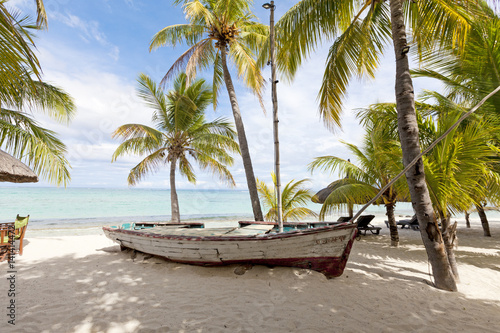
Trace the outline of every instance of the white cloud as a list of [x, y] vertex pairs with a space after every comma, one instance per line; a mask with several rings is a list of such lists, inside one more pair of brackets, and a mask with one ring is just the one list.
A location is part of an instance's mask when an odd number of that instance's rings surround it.
[[[137, 156], [126, 156], [111, 164], [111, 156], [119, 142], [111, 139], [112, 130], [125, 123], [137, 123], [150, 124], [151, 110], [145, 107], [136, 96], [136, 82], [117, 65], [121, 49], [108, 41], [114, 40], [112, 31], [103, 30], [97, 21], [86, 21], [75, 15], [52, 10], [51, 18], [78, 32], [81, 39], [98, 46], [88, 50], [69, 46], [62, 40], [43, 39], [39, 44], [40, 58], [46, 80], [62, 87], [74, 97], [78, 108], [78, 113], [70, 126], [59, 125], [44, 117], [36, 116], [43, 124], [56, 131], [68, 146], [70, 160], [73, 165], [71, 186], [125, 186], [130, 169], [142, 159]], [[317, 95], [321, 85], [328, 44], [316, 53], [301, 67], [292, 83], [279, 82], [278, 89], [282, 183], [286, 183], [292, 179], [310, 178], [314, 189], [322, 188], [339, 176], [317, 171], [312, 176], [306, 167], [316, 156], [335, 155], [344, 158], [352, 158], [340, 139], [358, 145], [364, 132], [352, 110], [375, 103], [394, 101], [394, 63], [391, 52], [383, 59], [375, 81], [365, 80], [361, 82], [353, 80], [349, 88], [342, 119], [343, 129], [333, 133], [326, 129], [318, 115]], [[263, 113], [256, 98], [246, 89], [241, 87], [235, 74], [233, 78], [235, 83], [251, 152], [255, 175], [268, 183], [274, 167], [272, 116], [270, 86], [265, 93], [267, 116]], [[169, 188], [168, 168], [148, 177], [137, 186]], [[228, 188], [208, 172], [196, 170], [198, 181], [197, 188]], [[216, 114], [207, 109], [207, 117], [211, 119], [223, 115], [233, 120], [226, 91], [224, 87], [220, 93], [220, 107]], [[246, 181], [241, 157], [235, 156], [235, 166], [230, 168], [239, 189], [246, 189]], [[144, 64], [144, 70], [159, 77], [160, 68], [168, 67], [163, 60]], [[177, 188], [193, 188], [193, 185], [179, 175], [177, 179]], [[419, 80], [415, 80], [415, 90], [432, 86]], [[13, 2], [28, 6], [32, 4], [19, 0]], [[263, 75], [270, 78], [269, 67]], [[110, 63], [110, 58], [116, 61]]]
[[109, 42], [105, 33], [101, 31], [99, 23], [96, 21], [86, 21], [75, 15], [68, 13], [65, 14], [55, 11], [49, 13], [49, 20], [56, 20], [64, 24], [69, 27], [74, 28], [80, 32], [79, 37], [87, 43], [91, 43], [94, 41], [100, 45], [107, 48], [107, 55], [111, 57], [115, 61], [119, 60], [120, 49], [115, 45]]

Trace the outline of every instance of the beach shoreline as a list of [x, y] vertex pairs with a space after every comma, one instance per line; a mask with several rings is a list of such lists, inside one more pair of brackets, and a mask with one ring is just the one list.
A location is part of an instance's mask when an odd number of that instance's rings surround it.
[[[458, 293], [443, 292], [432, 287], [430, 270], [419, 232], [406, 229], [400, 230], [401, 244], [400, 248], [390, 248], [388, 228], [384, 227], [380, 236], [369, 235], [355, 242], [344, 274], [340, 277], [328, 280], [321, 274], [310, 270], [281, 267], [255, 266], [243, 275], [233, 273], [236, 266], [214, 267], [199, 267], [169, 262], [159, 258], [123, 251], [103, 235], [39, 237], [27, 234], [23, 256], [16, 256], [15, 270], [16, 310], [15, 326], [7, 324], [7, 315], [3, 326], [17, 332], [294, 332], [398, 332], [402, 331], [471, 332], [497, 332], [496, 320], [500, 309], [500, 228], [492, 222], [492, 238], [483, 238], [481, 226], [475, 222], [470, 230], [459, 225], [459, 246], [456, 252], [461, 280]], [[7, 311], [9, 282], [5, 277], [0, 284], [0, 307]], [[0, 266], [1, 275], [6, 276], [9, 268], [4, 261]]]

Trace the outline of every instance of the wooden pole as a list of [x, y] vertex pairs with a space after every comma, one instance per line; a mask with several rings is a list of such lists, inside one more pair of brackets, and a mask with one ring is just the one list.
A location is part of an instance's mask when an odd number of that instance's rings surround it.
[[283, 232], [282, 207], [281, 182], [280, 175], [280, 161], [279, 148], [278, 125], [279, 122], [278, 117], [278, 106], [276, 85], [278, 82], [276, 79], [275, 48], [274, 31], [274, 12], [275, 8], [274, 1], [270, 1], [270, 53], [271, 70], [272, 92], [273, 116], [273, 129], [274, 145], [275, 167], [276, 185], [275, 183], [277, 206], [277, 220], [279, 228], [279, 232]]

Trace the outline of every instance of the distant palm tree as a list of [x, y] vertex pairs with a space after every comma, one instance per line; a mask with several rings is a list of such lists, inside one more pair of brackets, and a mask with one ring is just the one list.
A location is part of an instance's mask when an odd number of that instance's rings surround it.
[[[310, 200], [312, 195], [309, 190], [304, 188], [303, 186], [308, 180], [304, 178], [303, 180], [297, 181], [292, 180], [286, 184], [282, 191], [282, 205], [283, 221], [286, 222], [290, 220], [298, 221], [308, 216], [318, 216], [315, 212], [300, 205], [306, 205]], [[270, 208], [265, 217], [266, 221], [278, 221], [277, 212], [277, 205], [275, 188], [276, 176], [272, 172], [273, 186], [268, 186], [263, 182], [257, 179], [258, 190], [261, 198], [265, 206]]]
[[268, 27], [254, 21], [255, 16], [250, 13], [251, 0], [175, 0], [175, 4], [183, 4], [184, 12], [189, 23], [169, 26], [158, 32], [151, 41], [150, 50], [167, 45], [176, 46], [184, 41], [189, 47], [172, 66], [164, 77], [163, 82], [184, 67], [189, 78], [194, 77], [197, 69], [203, 70], [213, 67], [213, 90], [214, 108], [217, 104], [217, 98], [220, 87], [224, 81], [228, 93], [234, 117], [242, 158], [255, 220], [259, 221], [263, 219], [253, 168], [242, 118], [228, 66], [228, 60], [232, 60], [237, 70], [238, 75], [263, 103], [261, 98], [264, 81], [255, 59], [261, 44], [268, 37]]
[[235, 140], [235, 133], [231, 125], [226, 119], [220, 118], [210, 122], [205, 119], [204, 111], [212, 100], [212, 95], [204, 80], [200, 79], [196, 80], [189, 86], [186, 74], [181, 73], [174, 82], [173, 90], [166, 94], [146, 74], [141, 74], [138, 79], [139, 85], [138, 94], [148, 106], [154, 109], [152, 118], [155, 128], [139, 124], [129, 124], [121, 126], [113, 132], [113, 137], [120, 137], [123, 141], [117, 148], [112, 157], [112, 161], [116, 161], [118, 157], [128, 154], [148, 155], [131, 170], [127, 180], [130, 185], [134, 185], [142, 179], [148, 173], [155, 172], [165, 165], [170, 163], [170, 181], [172, 222], [180, 222], [180, 215], [175, 180], [177, 165], [181, 174], [185, 176], [190, 182], [195, 183], [196, 177], [190, 160], [194, 161], [203, 169], [209, 169], [230, 185], [234, 185], [234, 180], [226, 166], [233, 164], [233, 159], [227, 152], [239, 152], [238, 146]]
[[[347, 176], [349, 177], [340, 181], [324, 202], [319, 216], [323, 220], [327, 214], [343, 206], [366, 203], [372, 198], [385, 186], [403, 169], [401, 148], [398, 141], [394, 139], [391, 132], [379, 122], [365, 119], [366, 131], [362, 146], [358, 147], [352, 144], [344, 143], [358, 162], [359, 166], [335, 156], [329, 156], [317, 157], [309, 166], [311, 171], [318, 169], [328, 170], [332, 172], [339, 171], [341, 177]], [[399, 243], [399, 237], [395, 217], [395, 206], [398, 201], [409, 201], [409, 191], [405, 180], [401, 178], [385, 191], [377, 203], [385, 205], [390, 228], [391, 240], [391, 246], [397, 247]]]
[[[75, 111], [75, 106], [71, 97], [59, 88], [41, 81], [40, 75], [41, 71], [39, 63], [32, 49], [34, 44], [30, 30], [40, 28], [29, 22], [29, 17], [19, 18], [19, 14], [11, 14], [5, 7], [5, 1], [0, 1], [0, 64], [0, 144], [11, 154], [27, 163], [41, 178], [45, 178], [52, 183], [66, 185], [70, 179], [69, 170], [70, 166], [64, 155], [67, 147], [56, 137], [54, 132], [41, 127], [26, 111], [42, 111], [60, 122], [69, 122]], [[39, 17], [38, 25], [46, 25], [46, 17], [42, 1], [38, 0], [37, 5]]]

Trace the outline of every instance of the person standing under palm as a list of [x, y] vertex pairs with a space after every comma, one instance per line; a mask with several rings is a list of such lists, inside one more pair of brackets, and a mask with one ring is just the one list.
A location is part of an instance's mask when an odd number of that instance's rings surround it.
[[184, 67], [188, 78], [194, 77], [198, 69], [202, 70], [213, 67], [213, 91], [214, 107], [216, 107], [220, 85], [224, 82], [228, 92], [234, 118], [254, 216], [256, 221], [262, 221], [263, 217], [247, 140], [240, 110], [232, 80], [228, 67], [228, 58], [233, 61], [239, 75], [244, 81], [246, 86], [250, 87], [263, 105], [261, 96], [264, 82], [260, 70], [256, 62], [256, 55], [261, 45], [268, 35], [268, 27], [254, 21], [255, 17], [250, 12], [251, 1], [247, 0], [176, 0], [175, 4], [183, 4], [184, 12], [189, 23], [169, 26], [159, 31], [153, 38], [150, 45], [150, 51], [166, 45], [173, 46], [185, 42], [189, 47], [171, 67], [163, 78], [163, 82], [169, 79], [180, 69]]

